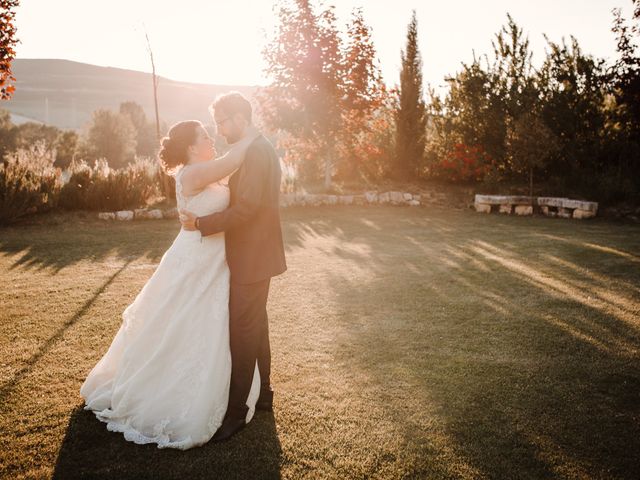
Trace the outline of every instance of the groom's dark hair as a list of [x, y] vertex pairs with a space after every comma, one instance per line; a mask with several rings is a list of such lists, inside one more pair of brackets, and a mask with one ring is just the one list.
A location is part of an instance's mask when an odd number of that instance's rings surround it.
[[227, 115], [232, 116], [239, 113], [250, 123], [252, 122], [252, 110], [251, 103], [240, 93], [236, 91], [232, 91], [218, 96], [209, 108], [211, 114], [218, 109], [224, 111]]

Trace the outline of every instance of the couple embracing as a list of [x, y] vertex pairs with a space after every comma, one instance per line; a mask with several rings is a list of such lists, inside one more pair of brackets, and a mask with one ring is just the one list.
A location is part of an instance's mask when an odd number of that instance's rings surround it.
[[139, 444], [154, 443], [160, 448], [188, 449], [208, 442], [227, 440], [249, 423], [257, 410], [273, 411], [273, 392], [270, 382], [271, 357], [266, 306], [271, 278], [285, 272], [286, 266], [279, 213], [280, 163], [273, 146], [253, 125], [251, 103], [236, 91], [217, 98], [210, 108], [218, 132], [232, 146], [226, 154], [216, 157], [212, 139], [199, 121], [185, 121], [175, 124], [163, 140], [159, 158], [164, 169], [175, 177], [177, 202], [182, 228], [154, 271], [135, 299], [123, 312], [121, 325], [107, 351], [88, 374], [80, 390], [86, 407], [112, 431], [122, 432], [125, 439]]

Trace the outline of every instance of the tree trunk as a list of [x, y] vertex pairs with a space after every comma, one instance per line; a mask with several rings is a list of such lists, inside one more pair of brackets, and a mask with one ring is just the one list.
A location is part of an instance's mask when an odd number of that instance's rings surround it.
[[533, 206], [533, 168], [530, 168], [529, 171], [529, 194], [531, 203]]
[[325, 189], [330, 189], [332, 185], [332, 178], [333, 156], [333, 145], [329, 145], [325, 158], [324, 186]]

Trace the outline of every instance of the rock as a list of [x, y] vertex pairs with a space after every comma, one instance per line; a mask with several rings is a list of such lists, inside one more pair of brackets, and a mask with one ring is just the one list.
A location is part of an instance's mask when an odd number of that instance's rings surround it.
[[116, 216], [115, 213], [111, 212], [102, 212], [98, 214], [98, 218], [102, 220], [115, 220]]
[[407, 202], [411, 201], [413, 199], [413, 195], [409, 193], [404, 193], [403, 196], [404, 201]]
[[132, 211], [119, 211], [115, 213], [116, 219], [122, 221], [130, 221], [134, 219], [134, 212]]
[[364, 197], [365, 195], [366, 202], [370, 204], [378, 203], [378, 196], [377, 192], [365, 192]]
[[476, 212], [483, 213], [491, 213], [491, 205], [489, 204], [478, 203], [474, 203], [474, 205]]
[[512, 205], [510, 204], [500, 204], [499, 209], [499, 213], [510, 214], [512, 213]]
[[402, 192], [391, 191], [390, 193], [389, 191], [389, 198], [391, 202], [391, 203], [396, 204], [404, 203], [405, 201], [404, 196]]
[[420, 201], [416, 200], [410, 200], [408, 203], [409, 206], [420, 206]]
[[421, 195], [413, 195], [412, 198], [414, 200], [420, 202], [421, 200]]
[[303, 201], [305, 205], [310, 205], [314, 206], [322, 204], [323, 199], [321, 195], [315, 194], [306, 194]]
[[286, 193], [281, 195], [280, 196], [280, 206], [285, 207], [287, 207], [295, 204], [296, 202], [296, 194], [292, 193]]
[[569, 209], [578, 209], [594, 212], [594, 216], [597, 211], [598, 203], [596, 202], [580, 201], [578, 200], [564, 199], [562, 206]]
[[330, 195], [326, 196], [326, 201], [328, 205], [336, 205], [338, 202], [338, 196], [336, 195]]
[[306, 201], [306, 196], [305, 194], [301, 192], [297, 192], [295, 195], [295, 204], [298, 205], [305, 205]]
[[163, 214], [161, 210], [159, 209], [153, 209], [148, 212], [148, 218], [153, 219], [161, 219], [163, 218]]
[[354, 196], [352, 195], [343, 195], [345, 196], [340, 196], [339, 201], [340, 204], [345, 205], [352, 205], [354, 201]]
[[178, 208], [172, 208], [166, 209], [162, 212], [163, 218], [168, 219], [177, 219], [179, 216]]
[[389, 192], [385, 192], [378, 195], [378, 203], [382, 204], [389, 203], [390, 201], [390, 196]]
[[577, 208], [573, 211], [573, 218], [579, 219], [592, 218], [596, 216], [596, 213], [590, 210], [585, 210]]
[[546, 216], [554, 218], [557, 217], [557, 210], [547, 206], [544, 205], [540, 207], [541, 213]]
[[533, 213], [533, 206], [531, 205], [515, 205], [514, 209], [514, 213], [517, 215], [525, 216], [526, 215], [532, 215]]
[[163, 217], [162, 211], [158, 209], [149, 210], [143, 209], [135, 209], [134, 212], [134, 219], [162, 219]]
[[556, 208], [563, 207], [563, 202], [568, 199], [561, 197], [537, 197], [537, 204], [541, 206], [556, 207]]
[[562, 207], [558, 208], [557, 216], [561, 218], [572, 218], [572, 212], [570, 209]]
[[354, 199], [353, 203], [356, 205], [365, 205], [367, 202], [365, 195], [357, 195], [353, 197], [355, 198]]
[[[522, 204], [524, 205], [532, 203], [532, 197], [526, 196], [518, 196], [496, 195], [483, 195], [475, 194], [475, 203], [488, 204], [498, 205], [503, 204], [512, 204], [512, 205]], [[534, 202], [536, 197], [533, 197]]]

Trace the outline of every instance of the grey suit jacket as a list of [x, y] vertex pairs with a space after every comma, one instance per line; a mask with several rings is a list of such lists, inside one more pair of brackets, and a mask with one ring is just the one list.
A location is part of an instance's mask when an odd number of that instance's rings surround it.
[[243, 165], [229, 178], [230, 198], [229, 207], [223, 211], [199, 218], [199, 229], [204, 236], [225, 231], [226, 255], [231, 274], [231, 281], [240, 284], [251, 284], [281, 274], [287, 269], [284, 250], [279, 211], [279, 200], [281, 177], [280, 163], [272, 144], [261, 134], [249, 145]]

